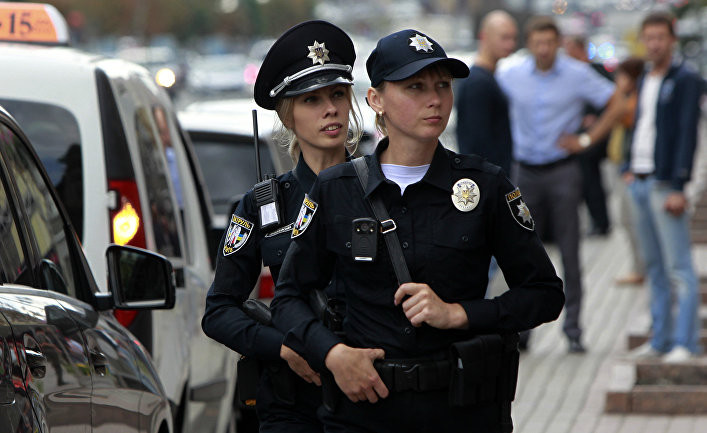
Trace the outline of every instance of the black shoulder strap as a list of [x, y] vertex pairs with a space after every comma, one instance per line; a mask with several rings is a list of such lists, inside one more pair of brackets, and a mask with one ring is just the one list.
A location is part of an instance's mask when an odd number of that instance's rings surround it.
[[[367, 200], [372, 209], [375, 216], [379, 222], [383, 233], [391, 260], [399, 285], [412, 281], [405, 260], [396, 232], [396, 227], [395, 223], [389, 216], [383, 202], [377, 194], [371, 194]], [[369, 168], [364, 157], [359, 157], [352, 160], [355, 169], [365, 196], [368, 179]]]

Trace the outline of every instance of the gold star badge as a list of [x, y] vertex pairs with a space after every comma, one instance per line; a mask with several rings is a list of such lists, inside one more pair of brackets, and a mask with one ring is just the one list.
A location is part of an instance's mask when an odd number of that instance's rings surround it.
[[463, 212], [467, 212], [472, 210], [479, 204], [480, 192], [478, 186], [474, 181], [466, 178], [457, 181], [453, 187], [452, 201], [454, 206], [459, 210]]
[[313, 45], [309, 46], [308, 45], [309, 53], [307, 57], [312, 59], [313, 63], [314, 64], [318, 63], [324, 65], [325, 62], [330, 60], [328, 56], [329, 50], [325, 48], [325, 43], [319, 43], [315, 40]]
[[433, 43], [428, 40], [426, 36], [422, 36], [418, 34], [414, 35], [416, 36], [410, 38], [411, 44], [410, 42], [409, 46], [413, 47], [418, 51], [425, 51], [423, 52], [433, 51]]

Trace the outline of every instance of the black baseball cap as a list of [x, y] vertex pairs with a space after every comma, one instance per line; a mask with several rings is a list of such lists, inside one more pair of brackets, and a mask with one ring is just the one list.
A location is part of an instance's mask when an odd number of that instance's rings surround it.
[[348, 35], [338, 27], [326, 21], [316, 20], [301, 23], [287, 30], [272, 46], [264, 59], [255, 82], [254, 97], [256, 103], [266, 109], [274, 109], [278, 98], [293, 96], [335, 84], [353, 85], [352, 69], [355, 58], [354, 45]]
[[379, 40], [375, 48], [368, 58], [366, 64], [368, 74], [371, 81], [371, 87], [377, 87], [383, 81], [400, 81], [412, 76], [429, 65], [437, 63], [444, 65], [455, 78], [462, 78], [469, 75], [469, 67], [461, 61], [447, 56], [442, 46], [434, 40], [423, 33], [412, 29], [406, 29], [387, 36]]

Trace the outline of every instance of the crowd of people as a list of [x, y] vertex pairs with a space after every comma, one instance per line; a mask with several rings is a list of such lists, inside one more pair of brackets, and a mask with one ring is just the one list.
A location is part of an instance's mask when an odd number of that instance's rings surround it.
[[[629, 206], [621, 212], [635, 225], [636, 273], [650, 280], [653, 339], [633, 353], [633, 357], [661, 357], [668, 362], [680, 362], [697, 355], [697, 284], [691, 256], [684, 185], [690, 178], [696, 143], [702, 80], [672, 54], [676, 40], [672, 16], [651, 12], [639, 28], [646, 47], [646, 61], [630, 58], [621, 63], [614, 77], [603, 76], [587, 59], [584, 38], [565, 38], [551, 17], [536, 17], [528, 21], [524, 35], [530, 55], [523, 63], [497, 72], [498, 61], [515, 51], [518, 32], [516, 21], [504, 11], [493, 11], [482, 21], [479, 54], [471, 67], [449, 56], [432, 36], [411, 28], [382, 37], [365, 62], [370, 83], [364, 108], [376, 111], [376, 127], [383, 137], [373, 154], [354, 159], [359, 115], [351, 90], [355, 53], [350, 38], [339, 28], [322, 20], [302, 23], [282, 34], [265, 57], [255, 85], [255, 102], [263, 108], [276, 111], [288, 136], [286, 144], [297, 165], [291, 172], [257, 185], [242, 198], [222, 239], [202, 326], [206, 334], [258, 363], [257, 409], [261, 432], [362, 432], [513, 431], [511, 412], [519, 359], [518, 348], [527, 348], [531, 329], [566, 312], [563, 328], [570, 353], [585, 353], [580, 315], [583, 291], [580, 263], [580, 203], [586, 202], [592, 218], [591, 234], [606, 235], [611, 227], [599, 167], [608, 152], [622, 169]], [[274, 301], [257, 314], [245, 306], [262, 264], [268, 265], [277, 281]], [[456, 102], [458, 154], [439, 142]], [[489, 278], [499, 268], [510, 289], [493, 298], [485, 296]], [[544, 248], [546, 242], [556, 243], [562, 255], [563, 279], [558, 276]], [[679, 308], [675, 321], [671, 316], [671, 292], [674, 288]], [[461, 80], [456, 97], [451, 88], [454, 79]]]
[[[618, 219], [628, 232], [634, 258], [632, 272], [617, 279], [619, 284], [640, 284], [647, 277], [651, 288], [652, 340], [630, 354], [637, 358], [662, 356], [668, 362], [684, 361], [699, 353], [697, 342], [697, 282], [691, 256], [687, 204], [683, 189], [690, 176], [696, 147], [702, 79], [673, 53], [677, 40], [674, 28], [674, 17], [664, 12], [650, 13], [641, 23], [640, 34], [646, 48], [645, 60], [633, 57], [621, 61], [615, 74], [609, 74], [602, 64], [589, 63], [585, 38], [577, 35], [564, 36], [551, 17], [535, 17], [526, 24], [525, 35], [529, 56], [525, 62], [493, 74], [498, 61], [512, 52], [516, 25], [512, 17], [503, 11], [489, 13], [482, 23], [479, 56], [470, 70], [485, 72], [473, 74], [461, 84], [458, 101], [459, 125], [457, 129], [460, 151], [481, 154], [498, 165], [509, 167], [509, 175], [524, 193], [542, 239], [556, 243], [562, 255], [566, 301], [564, 330], [569, 342], [569, 352], [581, 353], [586, 350], [581, 340], [580, 310], [583, 291], [579, 261], [580, 227], [577, 207], [586, 202], [590, 223], [589, 235], [606, 235], [611, 227], [600, 166], [611, 143], [611, 158], [625, 183], [617, 188], [625, 197]], [[475, 114], [470, 107], [488, 107], [491, 113], [501, 105], [505, 114], [491, 120]], [[678, 298], [678, 317], [672, 318], [672, 291]], [[465, 132], [480, 129], [487, 135], [483, 140]], [[527, 333], [521, 343], [527, 346]]]

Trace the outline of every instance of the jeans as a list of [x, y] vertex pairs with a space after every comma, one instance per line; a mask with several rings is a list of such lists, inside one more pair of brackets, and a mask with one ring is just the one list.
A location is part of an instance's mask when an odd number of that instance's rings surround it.
[[[676, 345], [683, 346], [695, 354], [698, 349], [698, 307], [699, 303], [698, 284], [692, 261], [689, 227], [689, 218], [686, 212], [676, 217], [664, 210], [664, 204], [667, 196], [672, 192], [667, 183], [655, 180], [652, 176], [644, 179], [637, 178], [629, 187], [632, 207], [641, 252], [645, 261], [647, 275], [650, 281], [652, 326], [653, 333], [651, 344], [654, 349], [663, 352], [669, 351]], [[671, 286], [675, 291], [677, 306], [677, 315], [673, 320], [672, 307]]]

